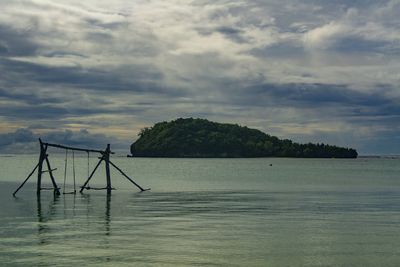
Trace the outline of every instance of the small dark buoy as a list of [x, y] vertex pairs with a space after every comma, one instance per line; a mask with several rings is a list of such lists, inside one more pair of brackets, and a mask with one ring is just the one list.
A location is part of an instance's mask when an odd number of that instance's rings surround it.
[[269, 164], [269, 166], [272, 166], [272, 164]]

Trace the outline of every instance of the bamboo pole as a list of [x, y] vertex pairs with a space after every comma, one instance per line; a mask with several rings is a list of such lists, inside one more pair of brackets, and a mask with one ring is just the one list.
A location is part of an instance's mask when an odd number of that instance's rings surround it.
[[111, 183], [110, 168], [109, 166], [110, 162], [110, 152], [111, 152], [110, 148], [110, 144], [107, 144], [107, 147], [104, 154], [105, 165], [106, 173], [107, 190], [107, 194], [110, 194], [112, 189]]
[[54, 189], [54, 193], [58, 195], [60, 195], [59, 189], [57, 185], [54, 177], [53, 174], [48, 157], [48, 155], [46, 155], [46, 158], [45, 158], [48, 169], [49, 175], [51, 179]]
[[[79, 151], [88, 152], [93, 152], [102, 154], [105, 152], [101, 150], [99, 150], [89, 149], [73, 147], [71, 146], [66, 146], [57, 144], [47, 143], [42, 143], [50, 147], [54, 147], [63, 149]], [[110, 154], [114, 154], [115, 153], [110, 151]]]
[[84, 184], [85, 185], [81, 186], [80, 193], [82, 193], [88, 183], [93, 176], [95, 172], [101, 163], [104, 159], [102, 156], [99, 161], [88, 178]]
[[118, 167], [112, 162], [110, 160], [110, 164], [115, 168], [126, 178], [132, 183], [139, 188], [142, 192], [144, 191], [151, 190], [149, 189], [144, 189], [139, 185], [135, 182], [128, 176]]
[[27, 177], [21, 185], [17, 188], [13, 194], [14, 198], [16, 194], [24, 185], [34, 173], [38, 167], [39, 166], [39, 162]]
[[63, 188], [63, 193], [65, 193], [66, 178], [67, 174], [68, 160], [68, 149], [65, 150], [65, 155], [64, 170]]
[[40, 153], [38, 165], [37, 185], [37, 195], [40, 195], [41, 187], [41, 180], [42, 176], [43, 162], [45, 160], [46, 154], [47, 146], [42, 143], [41, 139], [39, 139], [40, 145]]
[[76, 177], [75, 168], [75, 164], [74, 151], [72, 151], [73, 167], [73, 181], [74, 189], [74, 193], [76, 193]]

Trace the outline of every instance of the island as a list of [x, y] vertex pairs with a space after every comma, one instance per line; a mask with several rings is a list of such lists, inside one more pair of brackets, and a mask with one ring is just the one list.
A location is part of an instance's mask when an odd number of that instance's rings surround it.
[[143, 128], [138, 135], [139, 137], [131, 146], [131, 157], [175, 157], [180, 158], [184, 157], [199, 158], [229, 158], [272, 157], [318, 158], [355, 158], [359, 155], [355, 149], [347, 148], [324, 144], [315, 144], [311, 143], [303, 144], [297, 143], [287, 139], [280, 139], [277, 137], [269, 135], [259, 130], [233, 124], [221, 123], [213, 122], [205, 119], [191, 118], [180, 118], [169, 122], [161, 122], [157, 123], [152, 127]]

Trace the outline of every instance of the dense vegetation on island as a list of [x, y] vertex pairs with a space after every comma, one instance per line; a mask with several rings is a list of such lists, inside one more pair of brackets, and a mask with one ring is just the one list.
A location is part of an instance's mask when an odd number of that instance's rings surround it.
[[233, 124], [225, 124], [212, 122], [204, 119], [195, 119], [191, 118], [185, 119], [181, 118], [170, 122], [161, 122], [156, 124], [150, 128], [145, 128], [140, 131], [138, 140], [131, 145], [131, 150], [132, 156], [147, 157], [292, 157], [315, 158], [356, 158], [358, 154], [354, 149], [345, 148], [322, 144], [299, 144], [287, 139], [282, 140], [264, 133], [258, 130], [240, 126]]

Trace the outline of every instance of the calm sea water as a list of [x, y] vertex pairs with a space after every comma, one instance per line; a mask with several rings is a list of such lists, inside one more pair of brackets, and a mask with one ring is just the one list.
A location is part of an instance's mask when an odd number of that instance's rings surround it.
[[[0, 266], [361, 266], [400, 266], [400, 159], [364, 159], [350, 160], [316, 159], [142, 159], [114, 158], [114, 162], [129, 174], [143, 187], [152, 187], [151, 191], [139, 193], [136, 188], [116, 172], [112, 172], [113, 186], [117, 189], [108, 197], [104, 191], [88, 191], [83, 194], [54, 196], [51, 191], [44, 192], [37, 198], [34, 189], [35, 178], [13, 198], [12, 193], [36, 164], [37, 156], [0, 156]], [[87, 175], [87, 162], [85, 157], [76, 155], [76, 181], [80, 186]], [[56, 176], [59, 186], [63, 187], [64, 157], [51, 155], [51, 161], [57, 169]], [[104, 186], [105, 180], [103, 167], [90, 184]], [[72, 190], [72, 165], [70, 160], [68, 170], [66, 191]], [[90, 167], [94, 166], [96, 160], [91, 158]]]

